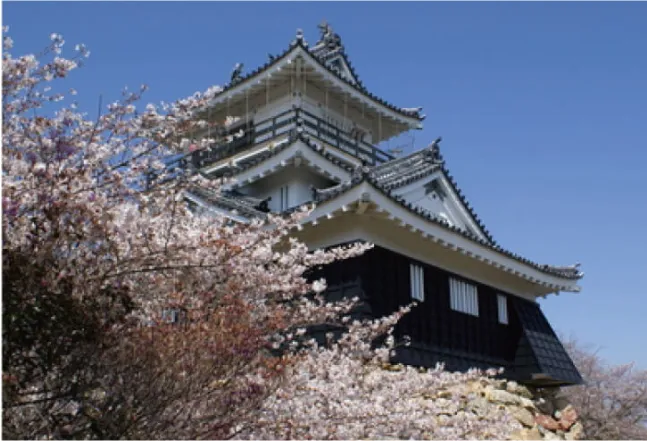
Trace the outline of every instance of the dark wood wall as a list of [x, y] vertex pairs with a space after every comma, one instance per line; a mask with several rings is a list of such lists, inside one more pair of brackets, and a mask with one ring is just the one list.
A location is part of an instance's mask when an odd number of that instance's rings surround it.
[[[506, 365], [513, 362], [522, 330], [512, 302], [508, 301], [508, 324], [500, 324], [498, 320], [497, 293], [507, 294], [488, 286], [469, 280], [465, 280], [477, 286], [479, 311], [478, 317], [455, 311], [450, 308], [449, 277], [462, 278], [448, 272], [377, 246], [360, 257], [332, 264], [322, 269], [318, 275], [326, 278], [331, 291], [336, 298], [348, 291], [350, 296], [362, 291], [374, 317], [386, 315], [412, 302], [410, 282], [410, 263], [416, 263], [424, 268], [424, 300], [402, 319], [396, 329], [396, 336], [408, 335], [418, 347], [427, 346], [448, 351], [453, 354], [462, 354], [473, 360], [480, 360], [486, 365]], [[429, 364], [422, 362], [414, 364]]]

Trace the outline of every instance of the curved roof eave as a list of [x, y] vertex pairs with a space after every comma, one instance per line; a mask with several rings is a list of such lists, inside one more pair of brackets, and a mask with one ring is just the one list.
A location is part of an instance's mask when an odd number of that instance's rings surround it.
[[374, 189], [403, 208], [427, 221], [438, 225], [454, 233], [464, 237], [495, 252], [524, 264], [542, 273], [568, 280], [578, 280], [582, 278], [584, 273], [579, 270], [578, 265], [561, 267], [537, 263], [506, 249], [482, 239], [475, 235], [451, 225], [427, 211], [419, 208], [407, 202], [402, 198], [395, 195], [389, 190], [382, 188], [369, 174], [362, 174], [361, 176], [357, 176], [352, 180], [329, 189], [317, 193], [321, 196], [314, 201], [320, 203], [329, 201], [349, 191], [365, 182], [367, 183]]
[[419, 113], [421, 109], [412, 110], [408, 110], [398, 107], [371, 93], [360, 83], [354, 84], [334, 71], [329, 68], [320, 60], [309, 51], [306, 44], [302, 40], [296, 39], [288, 48], [275, 58], [238, 79], [236, 82], [226, 84], [212, 99], [209, 105], [214, 106], [229, 93], [247, 84], [257, 76], [265, 73], [278, 66], [292, 54], [296, 52], [301, 52], [309, 57], [311, 61], [325, 70], [327, 74], [333, 76], [336, 80], [341, 82], [344, 86], [352, 89], [360, 94], [365, 98], [384, 108], [389, 111], [396, 113], [401, 118], [405, 118], [420, 123], [427, 117]]

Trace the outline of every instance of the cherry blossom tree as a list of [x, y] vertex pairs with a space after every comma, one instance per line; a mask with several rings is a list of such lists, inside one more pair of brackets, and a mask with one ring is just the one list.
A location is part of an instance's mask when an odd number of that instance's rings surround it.
[[[348, 314], [354, 306], [353, 299], [331, 304], [322, 296], [326, 281], [310, 279], [311, 269], [363, 253], [371, 245], [359, 244], [312, 252], [290, 234], [308, 214], [307, 208], [286, 217], [271, 215], [244, 225], [192, 212], [183, 199], [184, 192], [194, 186], [218, 192], [220, 185], [186, 169], [170, 169], [163, 160], [172, 154], [184, 154], [231, 140], [231, 134], [193, 142], [186, 135], [197, 129], [227, 127], [233, 120], [205, 121], [195, 117], [221, 89], [215, 87], [177, 102], [135, 109], [145, 89], [124, 93], [121, 100], [102, 107], [94, 119], [79, 113], [74, 102], [64, 107], [60, 103], [76, 92], [54, 93], [51, 88], [80, 66], [90, 52], [78, 45], [73, 58], [62, 57], [63, 37], [53, 33], [50, 44], [40, 55], [11, 56], [12, 39], [5, 35], [3, 62], [3, 219], [3, 435], [8, 438], [333, 438], [415, 437], [420, 438], [503, 438], [518, 426], [502, 409], [465, 412], [466, 401], [478, 401], [467, 388], [469, 381], [486, 381], [487, 373], [472, 371], [462, 374], [435, 369], [424, 372], [409, 367], [395, 372], [384, 368], [396, 343], [390, 334], [396, 322], [409, 308], [382, 319], [351, 323]], [[341, 337], [322, 346], [307, 337], [308, 326], [333, 322], [347, 329]], [[389, 336], [381, 347], [375, 339], [385, 334]]]
[[586, 439], [647, 439], [647, 370], [637, 370], [633, 364], [611, 365], [599, 356], [598, 351], [571, 338], [565, 341], [565, 346], [584, 379], [585, 384], [581, 386], [564, 388], [562, 392], [567, 400], [576, 408], [584, 426]]
[[[52, 92], [90, 53], [79, 45], [73, 58], [62, 57], [63, 37], [52, 33], [50, 45], [40, 54], [12, 57], [10, 36], [4, 36], [3, 75], [3, 220], [3, 430], [8, 438], [222, 437], [252, 414], [283, 377], [292, 356], [272, 353], [272, 347], [289, 343], [297, 330], [318, 322], [335, 321], [353, 303], [326, 304], [319, 293], [325, 289], [325, 281], [308, 281], [308, 269], [362, 253], [370, 245], [356, 245], [310, 253], [305, 245], [288, 236], [308, 210], [285, 217], [271, 216], [245, 225], [228, 223], [227, 219], [195, 215], [183, 201], [183, 192], [194, 185], [217, 191], [219, 185], [194, 173], [169, 170], [163, 160], [171, 154], [184, 153], [191, 149], [186, 134], [208, 125], [225, 126], [231, 121], [207, 122], [194, 117], [220, 89], [216, 87], [168, 105], [149, 105], [140, 113], [135, 106], [145, 89], [124, 93], [122, 99], [103, 107], [93, 120], [78, 112], [74, 102], [63, 108], [59, 102], [74, 94]], [[172, 325], [163, 321], [165, 309], [181, 319]], [[228, 139], [205, 139], [196, 148], [203, 148]]]
[[[348, 332], [329, 346], [307, 351], [299, 362], [291, 367], [291, 381], [282, 385], [265, 403], [258, 418], [239, 430], [237, 437], [241, 439], [506, 439], [522, 426], [503, 407], [488, 403], [473, 385], [494, 383], [489, 377], [498, 371], [481, 372], [477, 370], [460, 373], [444, 371], [441, 366], [428, 370], [407, 366], [394, 366], [389, 364], [390, 357], [397, 344], [392, 334], [396, 321], [411, 308], [407, 307], [393, 315], [366, 323], [356, 321], [350, 324]], [[386, 343], [376, 348], [372, 343], [374, 336], [387, 334]]]

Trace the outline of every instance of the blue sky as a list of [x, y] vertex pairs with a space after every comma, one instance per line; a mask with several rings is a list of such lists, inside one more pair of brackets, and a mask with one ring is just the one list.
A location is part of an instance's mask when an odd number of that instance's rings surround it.
[[170, 101], [227, 81], [236, 61], [251, 70], [286, 48], [300, 27], [311, 44], [319, 37], [316, 26], [324, 17], [341, 36], [354, 67], [369, 90], [398, 106], [409, 107], [423, 106], [427, 115], [424, 130], [413, 132], [416, 148], [424, 147], [439, 135], [443, 136], [442, 149], [448, 167], [498, 243], [537, 262], [559, 264], [581, 262], [586, 273], [580, 294], [565, 293], [540, 302], [555, 330], [602, 347], [601, 354], [616, 363], [634, 361], [647, 369], [647, 232], [647, 52], [647, 3], [200, 3], [3, 3], [3, 25], [9, 25], [17, 53], [39, 51], [53, 31], [64, 35], [70, 47], [83, 42], [93, 52], [85, 67], [72, 75], [68, 86], [78, 89], [81, 107], [93, 113], [101, 93], [105, 102], [116, 99], [124, 86], [150, 85], [145, 102]]

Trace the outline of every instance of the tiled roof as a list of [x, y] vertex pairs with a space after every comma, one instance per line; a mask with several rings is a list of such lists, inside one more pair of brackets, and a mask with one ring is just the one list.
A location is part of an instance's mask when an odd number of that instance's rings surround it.
[[287, 139], [276, 143], [273, 147], [258, 154], [245, 159], [238, 162], [230, 168], [232, 174], [239, 174], [258, 165], [271, 158], [288, 149], [298, 141], [302, 142], [313, 151], [333, 164], [351, 173], [354, 169], [351, 164], [348, 164], [326, 151], [318, 144], [312, 140], [306, 135], [296, 131], [292, 131]]
[[[341, 57], [347, 66], [353, 78], [356, 85], [364, 89], [364, 87], [348, 56], [345, 51], [345, 48], [339, 39], [338, 44], [331, 44], [325, 40], [324, 36], [310, 49], [310, 53], [330, 67], [329, 63], [338, 57]], [[334, 35], [339, 38], [337, 34]]]
[[[453, 190], [458, 196], [462, 204], [464, 205], [473, 221], [475, 222], [490, 244], [495, 245], [496, 243], [474, 211], [455, 182], [453, 178], [447, 169], [436, 142], [429, 147], [415, 152], [404, 157], [392, 160], [376, 166], [367, 171], [368, 175], [372, 180], [381, 190], [390, 192], [395, 189], [406, 185], [431, 174], [439, 170], [443, 171]], [[329, 193], [335, 190], [330, 189]], [[392, 197], [398, 197], [393, 194]], [[338, 190], [342, 190], [341, 186]]]
[[236, 167], [236, 173], [239, 173], [255, 166], [278, 154], [293, 145], [296, 141], [301, 141], [313, 151], [337, 166], [347, 171], [352, 172], [353, 168], [336, 157], [327, 152], [319, 145], [312, 141], [307, 135], [293, 131], [287, 141], [277, 145], [271, 149], [260, 154], [238, 163]]
[[[427, 220], [440, 225], [445, 228], [502, 254], [532, 267], [544, 273], [574, 280], [579, 279], [584, 275], [579, 270], [578, 266], [569, 266], [561, 267], [539, 264], [503, 248], [497, 244], [489, 237], [485, 240], [470, 232], [450, 224], [433, 213], [408, 202], [404, 198], [393, 193], [392, 189], [382, 184], [379, 179], [381, 176], [383, 181], [385, 174], [381, 173], [374, 174], [374, 170], [383, 171], [388, 163], [375, 167], [360, 167], [356, 169], [351, 179], [336, 186], [327, 189], [315, 191], [315, 202], [323, 202], [334, 198], [365, 182], [371, 184], [375, 189], [407, 210]], [[462, 195], [458, 193], [463, 201]]]
[[192, 193], [217, 207], [222, 208], [249, 218], [260, 217], [265, 217], [265, 213], [258, 208], [262, 201], [255, 198], [251, 198], [236, 192], [223, 192], [219, 194], [200, 188], [194, 187], [189, 191]]
[[407, 156], [389, 161], [374, 167], [371, 172], [376, 182], [380, 184], [383, 188], [390, 190], [404, 186], [428, 175], [442, 168], [443, 160], [439, 155], [435, 154], [433, 150], [427, 148], [415, 152]]
[[[268, 62], [254, 70], [242, 76], [238, 76], [236, 80], [226, 84], [222, 90], [215, 97], [224, 93], [244, 82], [257, 76], [278, 63], [289, 55], [295, 48], [300, 47], [311, 56], [313, 60], [324, 68], [330, 73], [335, 76], [348, 85], [372, 100], [377, 102], [389, 109], [404, 116], [422, 121], [425, 117], [420, 114], [421, 108], [410, 109], [398, 107], [371, 93], [365, 88], [361, 82], [355, 83], [345, 78], [333, 69], [326, 63], [325, 54], [323, 59], [317, 56], [317, 51], [308, 49], [308, 45], [303, 39], [299, 37], [293, 41], [289, 47], [280, 54], [271, 58]], [[353, 75], [357, 78], [357, 76], [348, 61], [349, 68], [353, 71]], [[347, 57], [344, 58], [349, 61]]]
[[[196, 195], [219, 207], [229, 210], [234, 210], [239, 214], [249, 217], [264, 216], [264, 212], [259, 210], [259, 206], [263, 200], [242, 194], [236, 191], [224, 191], [218, 194], [196, 187], [193, 187], [190, 192]], [[235, 166], [235, 173], [240, 173], [252, 168], [257, 165], [284, 151], [299, 141], [303, 142], [306, 146], [316, 153], [344, 170], [351, 172], [354, 170], [351, 166], [343, 162], [336, 157], [327, 152], [311, 140], [305, 134], [293, 132], [287, 140], [279, 144], [271, 149], [249, 159], [242, 161]]]
[[[293, 132], [288, 140], [265, 152], [238, 164], [235, 172], [239, 173], [255, 166], [285, 150], [299, 140], [315, 152], [341, 168], [352, 173], [351, 179], [326, 189], [314, 189], [314, 202], [324, 202], [334, 198], [365, 182], [369, 183], [377, 190], [407, 210], [469, 239], [534, 268], [544, 273], [574, 280], [579, 279], [583, 276], [578, 266], [555, 266], [539, 264], [501, 247], [489, 235], [470, 207], [446, 169], [441, 155], [428, 148], [374, 167], [362, 166], [354, 169], [334, 156], [326, 152], [305, 134]], [[394, 189], [439, 170], [443, 170], [470, 213], [486, 235], [486, 240], [463, 229], [450, 224], [433, 213], [408, 202], [404, 198], [393, 193]], [[233, 195], [224, 193], [220, 196], [210, 195], [209, 201], [220, 207], [234, 210], [243, 215], [252, 217], [264, 214], [247, 201]]]

